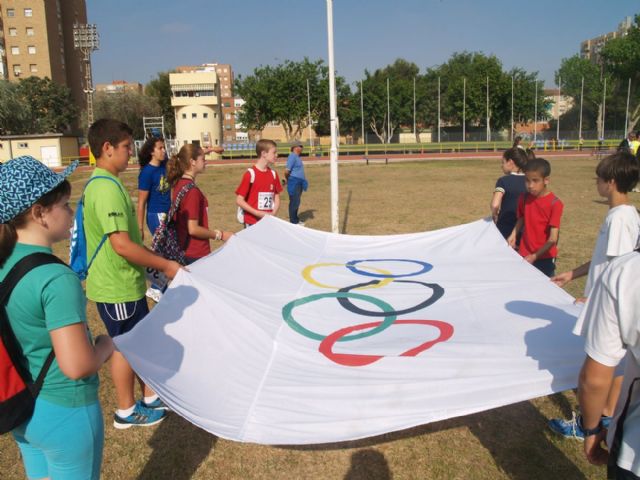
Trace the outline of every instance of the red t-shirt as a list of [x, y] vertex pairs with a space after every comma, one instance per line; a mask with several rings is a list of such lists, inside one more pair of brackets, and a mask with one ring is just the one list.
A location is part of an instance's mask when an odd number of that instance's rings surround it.
[[[258, 210], [264, 211], [267, 213], [272, 213], [276, 194], [279, 194], [282, 190], [282, 186], [278, 174], [274, 171], [267, 167], [266, 171], [260, 171], [254, 165], [252, 168], [255, 174], [255, 181], [251, 185], [251, 176], [249, 171], [245, 171], [240, 184], [235, 193], [244, 197], [249, 205]], [[259, 219], [250, 213], [245, 211], [244, 218], [246, 224], [255, 224]]]
[[[185, 251], [185, 256], [189, 258], [201, 258], [211, 253], [210, 243], [208, 239], [200, 239], [190, 236], [188, 232], [188, 219], [197, 220], [199, 225], [208, 229], [208, 201], [196, 185], [183, 198], [174, 218], [177, 230], [179, 243]], [[186, 185], [193, 182], [192, 180], [181, 178], [172, 189], [172, 201], [174, 201], [180, 190]]]
[[[524, 193], [519, 197], [518, 204], [517, 215], [518, 219], [524, 217], [524, 226], [521, 240], [519, 248], [519, 252], [523, 257], [536, 252], [548, 240], [551, 227], [559, 228], [563, 209], [563, 203], [551, 192], [546, 195], [541, 197], [537, 197], [528, 193]], [[557, 246], [555, 245], [539, 257], [540, 259], [557, 257]]]

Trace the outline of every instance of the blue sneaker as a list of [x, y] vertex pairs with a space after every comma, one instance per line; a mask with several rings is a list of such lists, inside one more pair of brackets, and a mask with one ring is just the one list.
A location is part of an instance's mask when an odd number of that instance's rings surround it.
[[158, 424], [167, 416], [167, 410], [155, 410], [143, 406], [141, 402], [136, 402], [133, 413], [127, 417], [124, 418], [119, 416], [118, 413], [114, 414], [114, 427], [118, 429], [127, 429], [133, 426], [137, 426], [146, 427]]
[[[575, 412], [572, 412], [572, 419], [568, 420], [560, 419], [558, 418], [550, 420], [548, 423], [549, 428], [554, 432], [566, 438], [574, 439], [580, 441], [584, 441], [584, 433], [578, 424]], [[608, 429], [612, 418], [608, 416], [603, 416], [601, 420], [604, 428]]]
[[153, 402], [147, 403], [144, 402], [144, 399], [140, 400], [140, 403], [143, 407], [154, 410], [169, 410], [169, 407], [158, 397]]

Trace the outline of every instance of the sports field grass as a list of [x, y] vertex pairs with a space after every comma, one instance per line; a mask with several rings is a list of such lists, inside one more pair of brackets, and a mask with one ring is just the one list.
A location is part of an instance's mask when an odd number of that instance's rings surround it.
[[[583, 457], [581, 443], [557, 438], [545, 426], [550, 417], [570, 415], [576, 398], [571, 391], [478, 414], [439, 422], [369, 439], [332, 445], [293, 447], [275, 447], [237, 443], [216, 438], [174, 415], [156, 427], [120, 431], [111, 427], [115, 397], [107, 367], [101, 371], [101, 398], [104, 411], [106, 439], [102, 473], [104, 479], [339, 479], [561, 479], [606, 478], [604, 469], [590, 466]], [[498, 160], [447, 160], [382, 164], [348, 164], [340, 167], [340, 228], [347, 234], [389, 234], [431, 230], [473, 221], [488, 215], [490, 198], [496, 179], [501, 173]], [[552, 166], [551, 189], [566, 205], [562, 222], [558, 271], [572, 268], [589, 259], [600, 223], [608, 208], [595, 190], [595, 157], [550, 159]], [[245, 167], [235, 166], [210, 166], [197, 181], [209, 199], [209, 222], [211, 227], [237, 230], [241, 227], [235, 220], [234, 191]], [[310, 189], [302, 196], [301, 215], [309, 228], [330, 230], [329, 169], [328, 165], [307, 165]], [[18, 452], [10, 436], [0, 437], [0, 479], [25, 478]], [[89, 302], [88, 311], [91, 329], [95, 335], [104, 332], [93, 305]], [[88, 175], [85, 171], [72, 176], [75, 199]], [[137, 171], [122, 174], [126, 184], [135, 193]], [[584, 283], [582, 279], [568, 285], [568, 291], [575, 296], [581, 295]], [[286, 218], [287, 197], [285, 193], [279, 217]], [[66, 245], [60, 245], [56, 252], [66, 259]], [[640, 205], [640, 193], [630, 196], [636, 206]]]

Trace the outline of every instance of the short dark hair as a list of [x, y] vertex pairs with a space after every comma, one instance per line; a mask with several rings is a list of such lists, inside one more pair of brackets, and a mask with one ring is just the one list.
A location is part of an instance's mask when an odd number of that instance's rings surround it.
[[621, 193], [629, 193], [637, 184], [639, 179], [640, 169], [638, 159], [632, 154], [626, 151], [619, 151], [602, 159], [596, 167], [596, 175], [604, 181], [614, 180], [616, 184], [616, 189]]
[[533, 158], [528, 161], [524, 168], [524, 172], [537, 172], [541, 174], [544, 178], [549, 177], [551, 172], [551, 168], [550, 164], [546, 159], [542, 158]]
[[513, 147], [504, 151], [503, 156], [504, 160], [512, 160], [519, 170], [523, 170], [523, 169], [526, 164], [528, 159], [526, 153], [522, 148], [517, 147]]
[[88, 133], [88, 141], [91, 151], [96, 159], [100, 157], [102, 153], [102, 147], [106, 141], [115, 146], [122, 141], [133, 135], [133, 131], [126, 123], [113, 119], [105, 119], [96, 120], [90, 127]]

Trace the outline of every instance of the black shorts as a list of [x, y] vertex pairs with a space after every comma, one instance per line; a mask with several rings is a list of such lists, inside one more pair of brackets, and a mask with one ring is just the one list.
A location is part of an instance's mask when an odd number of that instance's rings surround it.
[[112, 304], [113, 303], [96, 303], [99, 314], [109, 334], [112, 338], [130, 331], [143, 318], [149, 313], [148, 305], [145, 296], [137, 301]]

